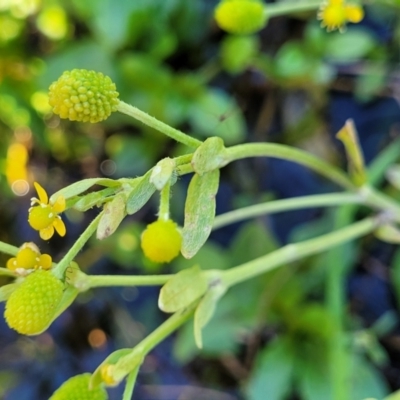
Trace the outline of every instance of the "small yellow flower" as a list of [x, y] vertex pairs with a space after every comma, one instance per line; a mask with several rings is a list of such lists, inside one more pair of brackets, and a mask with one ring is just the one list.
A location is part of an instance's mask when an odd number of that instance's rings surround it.
[[182, 242], [182, 237], [178, 229], [177, 224], [170, 220], [158, 220], [148, 225], [141, 238], [141, 246], [146, 257], [155, 262], [161, 263], [164, 262], [169, 262], [179, 254]]
[[66, 232], [66, 228], [59, 214], [65, 210], [66, 206], [65, 200], [63, 196], [59, 196], [55, 201], [49, 201], [47, 193], [39, 184], [35, 182], [34, 185], [40, 199], [32, 198], [31, 203], [32, 206], [29, 210], [29, 214], [28, 221], [32, 228], [39, 231], [40, 237], [44, 240], [50, 239], [53, 235], [55, 229], [60, 236], [64, 236]]
[[50, 270], [52, 263], [52, 259], [50, 255], [46, 254], [41, 254], [38, 248], [35, 244], [31, 242], [27, 242], [22, 245], [19, 250], [16, 256], [9, 259], [6, 266], [12, 271], [14, 271], [19, 275], [24, 276], [37, 269]]
[[321, 27], [326, 27], [329, 32], [336, 29], [343, 30], [348, 22], [354, 23], [358, 23], [363, 19], [364, 15], [363, 9], [360, 5], [354, 4], [349, 4], [344, 0], [328, 0], [322, 4], [317, 17], [321, 22]]

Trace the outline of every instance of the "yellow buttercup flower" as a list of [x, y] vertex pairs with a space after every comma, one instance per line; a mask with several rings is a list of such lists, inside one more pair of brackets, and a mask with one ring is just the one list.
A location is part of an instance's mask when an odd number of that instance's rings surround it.
[[15, 272], [19, 275], [24, 276], [35, 270], [39, 269], [46, 270], [50, 269], [52, 264], [52, 259], [50, 255], [46, 254], [41, 254], [38, 248], [35, 244], [31, 242], [27, 242], [22, 245], [19, 250], [16, 256], [9, 259], [6, 265], [8, 269]]
[[344, 0], [329, 0], [321, 5], [317, 18], [321, 21], [321, 26], [326, 27], [328, 31], [338, 29], [342, 31], [348, 22], [355, 23], [359, 22], [363, 19], [364, 15], [363, 9], [360, 5], [356, 4], [349, 4]]
[[66, 206], [65, 199], [63, 196], [59, 196], [55, 201], [49, 201], [47, 193], [39, 184], [35, 182], [34, 185], [38, 194], [39, 198], [31, 198], [31, 204], [32, 206], [29, 210], [29, 214], [28, 221], [32, 228], [39, 231], [40, 237], [44, 240], [50, 239], [53, 235], [55, 229], [60, 236], [64, 236], [66, 232], [66, 227], [59, 214], [65, 210]]
[[182, 242], [182, 237], [178, 229], [177, 224], [170, 220], [157, 220], [157, 221], [148, 225], [141, 238], [141, 246], [146, 257], [151, 260], [158, 263], [169, 262], [179, 254]]

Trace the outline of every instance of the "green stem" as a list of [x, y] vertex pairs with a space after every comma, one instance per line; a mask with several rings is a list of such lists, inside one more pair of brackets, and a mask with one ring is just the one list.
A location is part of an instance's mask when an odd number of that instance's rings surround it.
[[223, 272], [223, 277], [224, 283], [229, 287], [241, 282], [269, 271], [285, 263], [288, 263], [325, 250], [338, 245], [347, 241], [355, 239], [372, 231], [378, 226], [378, 220], [376, 217], [370, 217], [344, 228], [321, 236], [317, 238], [304, 241], [299, 243], [286, 245], [275, 251], [234, 268]]
[[101, 212], [89, 225], [69, 250], [52, 271], [53, 275], [60, 279], [64, 279], [64, 274], [66, 269], [70, 264], [92, 235], [96, 230], [99, 222], [104, 212]]
[[388, 216], [394, 220], [399, 223], [400, 221], [400, 207], [399, 203], [382, 193], [376, 190], [372, 186], [366, 185], [360, 188], [359, 192], [364, 198], [363, 203], [372, 207], [373, 208], [380, 210], [388, 214]]
[[101, 275], [85, 275], [85, 284], [87, 284], [89, 288], [101, 287], [122, 286], [128, 287], [131, 286], [156, 286], [165, 284], [173, 275], [155, 275], [131, 276]]
[[332, 193], [328, 194], [304, 196], [281, 200], [271, 201], [246, 207], [222, 214], [217, 216], [214, 221], [213, 230], [215, 230], [230, 224], [250, 218], [273, 213], [296, 209], [305, 208], [327, 206], [335, 206], [345, 204], [361, 203], [363, 199], [361, 195], [349, 193]]
[[202, 142], [162, 122], [137, 108], [122, 101], [120, 101], [118, 105], [118, 111], [132, 117], [149, 126], [157, 130], [173, 139], [190, 147], [197, 148]]
[[122, 400], [131, 400], [132, 398], [134, 388], [139, 370], [139, 366], [136, 368], [131, 372], [128, 375], [124, 391]]
[[167, 183], [161, 191], [160, 196], [160, 203], [158, 215], [158, 219], [164, 221], [168, 221], [169, 219], [170, 199], [170, 187], [171, 185], [169, 180]]
[[19, 250], [19, 248], [1, 241], [0, 242], [0, 252], [11, 255], [12, 256], [16, 256]]
[[188, 320], [190, 319], [194, 312], [197, 303], [197, 301], [183, 311], [175, 313], [146, 337], [137, 345], [132, 350], [132, 352], [120, 358], [115, 365], [115, 369], [127, 373], [131, 372], [138, 364], [138, 360], [142, 359], [157, 345], [178, 328]]
[[290, 14], [298, 12], [311, 11], [319, 8], [323, 1], [319, 0], [318, 1], [298, 2], [286, 2], [273, 4], [269, 4], [264, 8], [266, 8], [265, 12], [270, 18], [282, 15]]
[[327, 163], [312, 155], [300, 150], [283, 145], [270, 143], [251, 143], [234, 146], [226, 149], [227, 158], [224, 164], [225, 165], [235, 160], [251, 157], [264, 157], [268, 156], [293, 161], [308, 167], [336, 183], [344, 188], [353, 190], [356, 188], [347, 176], [343, 172]]

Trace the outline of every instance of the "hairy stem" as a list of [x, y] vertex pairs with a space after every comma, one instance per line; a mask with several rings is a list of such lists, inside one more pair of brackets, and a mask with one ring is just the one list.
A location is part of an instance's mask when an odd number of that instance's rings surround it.
[[122, 101], [120, 101], [118, 105], [118, 111], [134, 118], [147, 125], [152, 128], [157, 130], [169, 137], [173, 139], [190, 147], [197, 148], [202, 142], [188, 135], [181, 131], [176, 129], [153, 117], [137, 108]]

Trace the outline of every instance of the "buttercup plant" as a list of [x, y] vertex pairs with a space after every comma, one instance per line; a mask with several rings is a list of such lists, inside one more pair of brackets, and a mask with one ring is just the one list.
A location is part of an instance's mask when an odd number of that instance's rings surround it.
[[[50, 255], [42, 254], [34, 243], [26, 243], [19, 248], [0, 242], [0, 251], [12, 256], [0, 272], [15, 279], [0, 295], [0, 299], [6, 302], [4, 317], [9, 327], [24, 335], [36, 335], [42, 332], [69, 306], [79, 293], [95, 287], [130, 286], [161, 286], [158, 304], [161, 310], [172, 315], [134, 348], [118, 350], [108, 356], [92, 374], [77, 375], [66, 382], [52, 395], [51, 400], [72, 399], [107, 399], [105, 387], [118, 385], [126, 378], [124, 400], [131, 399], [137, 374], [145, 357], [155, 346], [193, 317], [195, 343], [202, 348], [202, 331], [211, 318], [220, 298], [233, 286], [287, 264], [331, 249], [341, 244], [372, 234], [390, 242], [399, 242], [397, 226], [400, 221], [400, 206], [396, 201], [373, 187], [373, 182], [366, 169], [353, 122], [349, 119], [336, 137], [344, 144], [348, 160], [348, 173], [304, 151], [283, 145], [270, 143], [248, 143], [227, 147], [219, 136], [201, 141], [152, 117], [139, 109], [120, 100], [116, 86], [110, 78], [99, 72], [80, 69], [64, 72], [49, 88], [49, 102], [58, 117], [80, 122], [99, 123], [115, 112], [124, 113], [188, 147], [188, 154], [161, 160], [143, 176], [123, 179], [93, 178], [76, 182], [49, 196], [39, 183], [34, 184], [39, 198], [32, 198], [32, 206], [28, 212], [28, 222], [44, 241], [51, 239], [56, 231], [62, 238], [67, 233], [61, 214], [69, 208], [84, 212], [96, 206], [101, 210], [60, 261], [54, 263]], [[181, 253], [187, 260], [195, 256], [207, 240], [212, 230], [252, 217], [303, 208], [348, 205], [361, 205], [369, 209], [369, 215], [361, 220], [315, 238], [284, 246], [268, 254], [226, 270], [202, 270], [200, 265], [194, 265], [175, 274], [140, 276], [92, 276], [82, 272], [73, 259], [94, 234], [101, 241], [116, 232], [124, 218], [139, 211], [158, 190], [160, 199], [158, 219], [146, 227], [141, 236], [141, 248], [148, 259], [158, 263], [168, 263]], [[216, 216], [215, 198], [219, 185], [220, 169], [237, 160], [251, 157], [272, 157], [293, 161], [314, 171], [342, 188], [340, 192], [306, 196], [293, 199], [270, 201]], [[316, 12], [326, 30], [343, 29], [348, 22], [357, 23], [363, 19], [362, 5], [341, 0], [316, 1], [268, 4], [255, 0], [224, 0], [215, 8], [215, 18], [219, 27], [233, 34], [251, 34], [265, 27], [270, 18], [295, 12]], [[171, 189], [179, 177], [192, 174], [186, 197], [183, 226], [179, 227], [170, 214]], [[87, 193], [95, 185], [101, 186], [100, 190]]]

